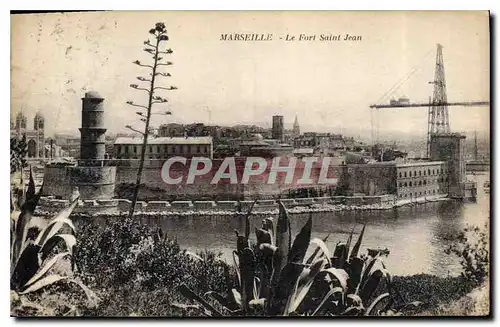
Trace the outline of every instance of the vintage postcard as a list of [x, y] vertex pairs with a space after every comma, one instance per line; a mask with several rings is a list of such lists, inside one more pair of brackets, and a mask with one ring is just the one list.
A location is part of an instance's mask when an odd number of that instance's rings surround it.
[[486, 11], [348, 11], [166, 11], [130, 12], [111, 11], [22, 14], [11, 14], [11, 117], [10, 126], [11, 234], [10, 290], [11, 316], [160, 317], [209, 317], [472, 316], [490, 317], [490, 14]]

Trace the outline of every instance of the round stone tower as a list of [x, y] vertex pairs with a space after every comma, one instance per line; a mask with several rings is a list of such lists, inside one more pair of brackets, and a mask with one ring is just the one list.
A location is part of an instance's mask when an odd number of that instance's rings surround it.
[[103, 160], [105, 153], [105, 136], [106, 128], [104, 128], [104, 112], [103, 105], [104, 99], [96, 92], [90, 91], [84, 94], [86, 95], [82, 99], [82, 118], [80, 131], [81, 133], [80, 159], [84, 166], [86, 161]]
[[76, 167], [69, 168], [70, 185], [78, 187], [81, 199], [99, 199], [103, 200], [113, 198], [114, 194], [116, 173], [116, 167], [110, 165], [109, 161], [105, 161], [105, 135], [106, 129], [104, 126], [104, 109], [103, 105], [104, 99], [96, 92], [86, 92], [82, 100], [82, 118], [80, 131], [81, 133], [80, 158]]

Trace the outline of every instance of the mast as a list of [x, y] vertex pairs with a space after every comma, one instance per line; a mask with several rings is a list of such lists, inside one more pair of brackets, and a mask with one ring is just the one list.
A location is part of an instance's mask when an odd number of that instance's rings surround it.
[[478, 154], [477, 137], [477, 131], [475, 131], [474, 138], [474, 160], [477, 161], [478, 159]]

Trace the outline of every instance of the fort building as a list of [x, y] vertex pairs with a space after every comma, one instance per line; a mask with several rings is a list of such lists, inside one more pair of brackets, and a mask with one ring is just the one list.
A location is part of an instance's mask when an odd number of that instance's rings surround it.
[[[189, 158], [194, 157], [204, 157], [213, 158], [213, 144], [212, 137], [150, 137], [147, 142], [145, 158], [148, 160], [163, 159], [167, 159], [171, 157], [178, 156]], [[144, 139], [141, 137], [118, 137], [114, 143], [114, 149], [113, 158], [120, 159], [140, 159]]]

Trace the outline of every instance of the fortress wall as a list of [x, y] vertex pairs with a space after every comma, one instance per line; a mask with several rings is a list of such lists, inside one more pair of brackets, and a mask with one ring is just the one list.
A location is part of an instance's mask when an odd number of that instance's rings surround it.
[[[394, 203], [395, 199], [394, 195], [386, 195], [382, 196], [330, 197], [267, 200], [251, 201], [250, 200], [234, 201], [191, 201], [187, 200], [167, 201], [138, 201], [136, 204], [136, 213], [158, 213], [195, 211], [210, 211], [247, 212], [254, 203], [253, 212], [263, 212], [278, 209], [278, 201], [281, 201], [287, 208], [291, 208], [300, 206], [305, 207], [317, 204], [338, 204], [343, 201], [347, 205], [353, 206], [372, 205], [381, 205]], [[124, 199], [115, 199], [111, 200], [80, 200], [74, 211], [76, 213], [95, 215], [122, 214], [127, 213], [130, 207], [131, 201]], [[37, 208], [37, 212], [48, 213], [54, 213], [58, 212], [69, 205], [69, 201], [56, 199], [52, 197], [42, 197]]]

